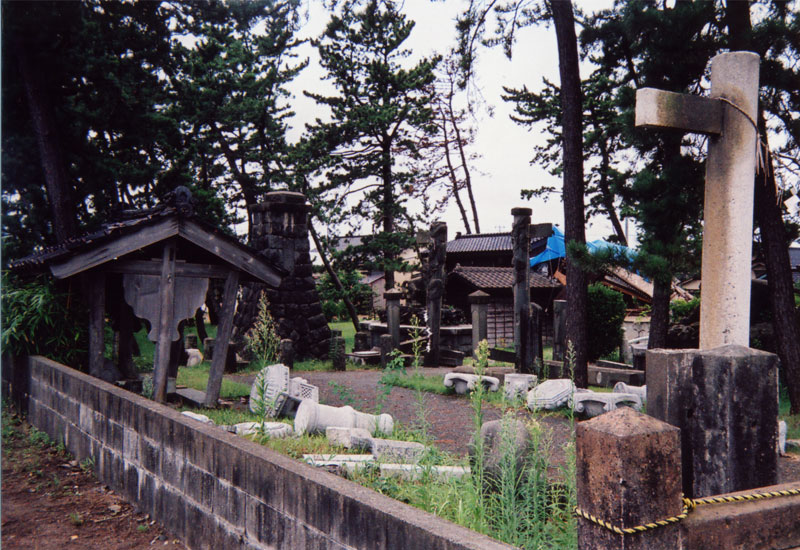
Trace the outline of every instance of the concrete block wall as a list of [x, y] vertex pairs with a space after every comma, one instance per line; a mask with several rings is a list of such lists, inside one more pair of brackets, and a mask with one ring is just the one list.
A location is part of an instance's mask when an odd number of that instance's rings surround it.
[[92, 456], [99, 479], [156, 519], [193, 549], [397, 549], [404, 548], [501, 550], [509, 546], [379, 494], [337, 476], [313, 468], [213, 426], [198, 423], [168, 408], [40, 356], [16, 363], [27, 370], [27, 386], [18, 383], [10, 389], [28, 392], [15, 398], [26, 401], [29, 421], [56, 441], [62, 441], [79, 461]]

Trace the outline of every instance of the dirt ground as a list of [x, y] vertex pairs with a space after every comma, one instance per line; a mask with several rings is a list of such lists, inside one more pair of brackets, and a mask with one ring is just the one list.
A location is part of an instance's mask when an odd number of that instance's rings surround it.
[[78, 464], [68, 453], [59, 450], [47, 443], [42, 433], [32, 430], [27, 423], [14, 416], [3, 415], [2, 479], [2, 550], [56, 550], [65, 549], [88, 550], [126, 550], [164, 548], [185, 550], [185, 546], [147, 516], [139, 513], [118, 495], [103, 486], [91, 473], [91, 463]]

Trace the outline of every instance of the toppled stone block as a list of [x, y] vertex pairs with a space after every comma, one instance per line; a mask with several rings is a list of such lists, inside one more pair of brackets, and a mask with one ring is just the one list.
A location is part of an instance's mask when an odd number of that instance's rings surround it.
[[527, 407], [532, 410], [546, 409], [551, 410], [559, 408], [566, 405], [577, 389], [571, 379], [551, 379], [540, 384], [529, 392], [527, 398]]
[[202, 414], [196, 413], [189, 411], [183, 411], [181, 414], [188, 417], [200, 422], [204, 423], [213, 424], [213, 421], [207, 416]]
[[294, 418], [301, 402], [301, 400], [288, 394], [285, 392], [279, 395], [275, 402], [274, 413], [273, 417], [283, 417]]
[[265, 422], [262, 424], [258, 422], [244, 422], [233, 425], [236, 435], [245, 436], [255, 434], [261, 431], [271, 438], [283, 438], [291, 436], [293, 432], [291, 425], [278, 422]]
[[303, 454], [303, 460], [313, 466], [321, 467], [326, 466], [346, 466], [347, 464], [372, 463], [375, 461], [373, 454], [360, 454], [356, 455], [336, 454]]
[[190, 348], [185, 350], [187, 356], [186, 367], [193, 367], [199, 365], [203, 360], [203, 355], [198, 349]]
[[319, 390], [317, 386], [308, 383], [306, 379], [299, 377], [294, 377], [289, 382], [289, 395], [300, 400], [306, 399], [310, 399], [316, 402], [319, 402]]
[[647, 397], [647, 392], [646, 394], [647, 386], [646, 385], [638, 386], [626, 384], [625, 382], [617, 382], [613, 388], [613, 393], [625, 393], [634, 394], [639, 396], [642, 402], [645, 402]]
[[497, 391], [499, 387], [499, 379], [491, 376], [480, 376], [472, 374], [452, 372], [445, 375], [444, 380], [445, 387], [453, 387], [457, 394], [463, 395], [475, 389], [475, 385], [480, 381], [488, 391]]
[[267, 407], [267, 414], [273, 417], [277, 415], [278, 409], [276, 405], [280, 394], [288, 391], [289, 385], [289, 368], [281, 364], [275, 364], [263, 368], [256, 377], [251, 388], [249, 404], [250, 411], [259, 415], [260, 402], [263, 401], [263, 406]]
[[309, 433], [324, 433], [328, 427], [362, 428], [373, 434], [378, 430], [384, 433], [391, 433], [393, 429], [393, 419], [389, 414], [373, 415], [359, 412], [349, 406], [335, 407], [319, 404], [309, 400], [303, 400], [298, 408], [295, 420], [295, 430], [298, 434]]
[[624, 406], [631, 407], [640, 411], [643, 407], [641, 398], [637, 395], [632, 393], [610, 393], [587, 391], [583, 392], [575, 393], [572, 398], [572, 405], [575, 412], [591, 418], [618, 408]]
[[511, 400], [526, 396], [529, 390], [537, 384], [538, 379], [537, 375], [529, 374], [513, 373], [515, 374], [506, 374], [504, 384], [504, 392], [506, 399]]
[[[369, 431], [357, 428], [347, 428], [332, 426], [325, 430], [326, 436], [329, 442], [333, 445], [338, 445], [348, 449], [353, 448], [371, 450], [371, 435]], [[366, 441], [366, 444], [362, 444]]]
[[[426, 446], [420, 443], [378, 438], [370, 438], [370, 446], [372, 454], [376, 459], [386, 462], [417, 463], [420, 459], [426, 450]], [[359, 443], [364, 440], [358, 440]]]

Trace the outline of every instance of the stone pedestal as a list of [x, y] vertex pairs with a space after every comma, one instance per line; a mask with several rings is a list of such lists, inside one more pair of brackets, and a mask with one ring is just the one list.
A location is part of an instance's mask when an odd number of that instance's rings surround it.
[[387, 327], [393, 348], [398, 348], [400, 344], [400, 300], [403, 294], [398, 291], [388, 291], [383, 294], [386, 302]]
[[[680, 456], [680, 431], [666, 423], [624, 407], [579, 424], [576, 428], [577, 502], [581, 510], [619, 527], [631, 527], [677, 515], [682, 511]], [[679, 526], [673, 525], [630, 535], [618, 535], [579, 516], [578, 520], [578, 549], [583, 550], [639, 549], [658, 550], [673, 550], [681, 547]]]
[[198, 336], [195, 334], [187, 334], [184, 338], [184, 345], [185, 349], [198, 349]]
[[312, 273], [312, 266], [309, 253], [308, 216], [310, 207], [301, 193], [278, 191], [267, 194], [263, 203], [250, 208], [251, 224], [251, 244], [263, 258], [284, 269], [288, 272], [277, 289], [271, 289], [259, 284], [251, 284], [244, 287], [235, 320], [235, 341], [240, 342], [255, 320], [260, 294], [266, 291], [277, 334], [282, 339], [291, 339], [294, 344], [295, 357], [300, 358], [309, 357], [322, 358], [327, 356], [329, 346], [330, 330], [322, 310]]
[[554, 334], [553, 349], [553, 361], [563, 361], [565, 356], [566, 336], [566, 310], [567, 302], [564, 300], [554, 300], [553, 305], [553, 330]]
[[364, 331], [359, 331], [355, 333], [354, 340], [354, 352], [364, 351], [371, 350], [369, 333]]
[[389, 334], [380, 335], [380, 342], [379, 346], [380, 352], [380, 360], [382, 368], [385, 368], [390, 358], [389, 354], [394, 348], [392, 344], [392, 338]]
[[393, 431], [393, 419], [389, 414], [373, 415], [359, 412], [348, 406], [342, 407], [333, 407], [316, 403], [310, 400], [305, 400], [300, 404], [295, 417], [295, 432], [299, 434], [310, 433], [324, 433], [328, 427], [354, 428], [363, 429], [374, 435], [377, 430], [387, 434]]
[[346, 371], [346, 366], [345, 341], [343, 337], [339, 336], [331, 338], [331, 345], [330, 358], [333, 370], [338, 371]]
[[479, 343], [483, 340], [488, 339], [488, 305], [490, 298], [488, 294], [479, 290], [469, 294], [469, 301], [471, 305], [472, 337], [472, 344], [473, 356], [477, 357], [476, 351]]

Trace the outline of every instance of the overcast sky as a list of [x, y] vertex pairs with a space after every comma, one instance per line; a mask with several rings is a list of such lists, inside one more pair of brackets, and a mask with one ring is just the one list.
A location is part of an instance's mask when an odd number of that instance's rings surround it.
[[[515, 46], [513, 60], [509, 61], [499, 48], [481, 49], [476, 71], [478, 85], [486, 102], [495, 110], [492, 118], [484, 114], [480, 117], [474, 151], [483, 156], [472, 167], [475, 193], [482, 232], [510, 231], [511, 209], [517, 206], [527, 206], [533, 209], [532, 223], [549, 222], [563, 226], [563, 208], [559, 196], [553, 196], [546, 204], [543, 200], [523, 201], [520, 197], [520, 189], [550, 185], [561, 186], [560, 178], [553, 177], [540, 167], [530, 163], [535, 145], [546, 140], [541, 130], [532, 132], [508, 119], [513, 107], [501, 100], [502, 86], [519, 87], [526, 85], [532, 90], [540, 90], [543, 78], [559, 83], [558, 62], [555, 33], [552, 27], [537, 26], [523, 29]], [[404, 45], [413, 52], [413, 57], [429, 56], [435, 53], [444, 54], [455, 45], [455, 19], [466, 3], [459, 0], [432, 2], [428, 0], [406, 0], [402, 12], [417, 25]], [[314, 102], [303, 95], [302, 90], [333, 91], [323, 79], [324, 73], [319, 67], [315, 50], [306, 44], [301, 51], [301, 57], [309, 57], [311, 65], [294, 81], [292, 106], [297, 114], [292, 123], [293, 131], [289, 138], [297, 139], [305, 123], [313, 121], [320, 113]], [[302, 37], [318, 37], [330, 17], [319, 0], [310, 0], [309, 17], [301, 32]], [[456, 205], [452, 200], [442, 219], [447, 222], [449, 237], [465, 230]], [[599, 218], [587, 223], [587, 240], [603, 238], [611, 234], [610, 224]], [[585, 10], [600, 9], [611, 6], [611, 0], [576, 1]], [[589, 66], [582, 66], [581, 77], [588, 76]]]

